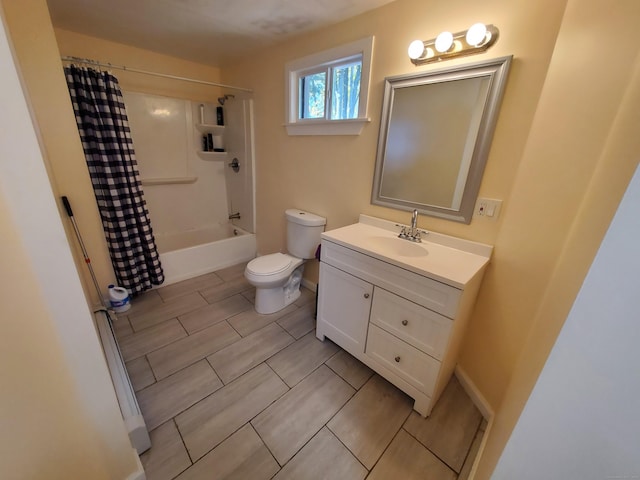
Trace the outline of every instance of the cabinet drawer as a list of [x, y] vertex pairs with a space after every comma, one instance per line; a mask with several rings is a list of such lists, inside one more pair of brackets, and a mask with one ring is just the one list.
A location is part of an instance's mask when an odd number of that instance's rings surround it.
[[374, 325], [370, 323], [365, 354], [429, 396], [432, 392], [436, 381], [440, 365], [438, 361]]
[[323, 239], [321, 253], [322, 261], [371, 283], [437, 312], [450, 318], [455, 318], [462, 292], [458, 289], [364, 254]]
[[380, 327], [435, 358], [441, 360], [446, 347], [452, 325], [452, 320], [375, 286], [370, 321]]

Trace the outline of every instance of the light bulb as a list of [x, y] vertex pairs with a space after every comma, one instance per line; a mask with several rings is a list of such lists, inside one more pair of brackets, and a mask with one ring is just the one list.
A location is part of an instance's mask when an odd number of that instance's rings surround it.
[[436, 38], [435, 43], [435, 47], [438, 52], [443, 53], [449, 50], [453, 44], [453, 33], [446, 31], [439, 34]]
[[408, 50], [408, 54], [409, 58], [414, 60], [419, 58], [423, 55], [424, 51], [424, 42], [420, 40], [415, 40], [410, 43]]
[[487, 30], [486, 26], [482, 23], [476, 23], [469, 28], [466, 34], [466, 43], [472, 46], [476, 46], [482, 43], [486, 39]]

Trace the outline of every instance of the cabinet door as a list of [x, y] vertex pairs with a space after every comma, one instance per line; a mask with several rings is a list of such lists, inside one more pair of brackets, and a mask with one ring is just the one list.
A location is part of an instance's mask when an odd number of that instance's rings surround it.
[[373, 289], [371, 284], [326, 264], [321, 262], [318, 298], [317, 337], [322, 338], [326, 336], [349, 352], [356, 353], [364, 353]]

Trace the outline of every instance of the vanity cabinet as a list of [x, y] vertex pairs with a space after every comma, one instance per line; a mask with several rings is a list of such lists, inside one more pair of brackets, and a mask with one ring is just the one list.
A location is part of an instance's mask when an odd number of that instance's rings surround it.
[[446, 385], [453, 371], [466, 322], [472, 308], [484, 268], [480, 268], [462, 287], [449, 285], [429, 277], [428, 272], [414, 272], [360, 247], [352, 247], [339, 239], [334, 239], [331, 231], [324, 233], [322, 239], [316, 335], [321, 341], [327, 337], [416, 400], [413, 408], [424, 416], [428, 416], [435, 402]]

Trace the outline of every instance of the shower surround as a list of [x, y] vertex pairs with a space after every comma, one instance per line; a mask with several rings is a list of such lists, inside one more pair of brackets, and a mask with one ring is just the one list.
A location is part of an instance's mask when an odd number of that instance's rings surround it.
[[[225, 153], [202, 152], [202, 135], [216, 123], [216, 108], [220, 104], [211, 102], [194, 102], [186, 100], [125, 91], [125, 99], [147, 203], [167, 285], [254, 258], [256, 252], [254, 208], [254, 156], [252, 133], [252, 101], [248, 95], [235, 95], [224, 102], [224, 128], [214, 127], [224, 138]], [[200, 104], [204, 104], [204, 128], [201, 124]], [[229, 214], [240, 212], [240, 218], [229, 220]], [[231, 165], [235, 159], [240, 167], [236, 173]]]

